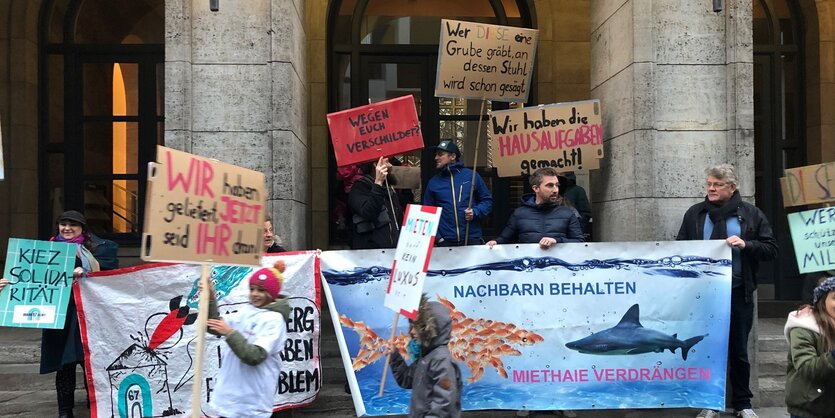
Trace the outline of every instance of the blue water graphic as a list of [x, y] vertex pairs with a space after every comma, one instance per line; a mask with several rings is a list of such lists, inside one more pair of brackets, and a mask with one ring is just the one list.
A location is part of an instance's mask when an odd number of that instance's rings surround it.
[[[587, 260], [581, 263], [570, 263], [556, 257], [521, 258], [454, 269], [428, 270], [426, 275], [430, 277], [441, 276], [457, 276], [465, 273], [483, 271], [488, 274], [492, 271], [524, 271], [531, 272], [535, 271], [554, 270], [562, 268], [575, 272], [579, 271], [599, 269], [629, 270], [636, 268], [649, 270], [648, 274], [682, 278], [696, 278], [703, 274], [719, 275], [721, 273], [705, 272], [701, 268], [708, 266], [730, 266], [732, 261], [725, 259], [716, 259], [698, 256], [683, 256], [675, 255], [656, 260], [640, 259], [625, 259]], [[372, 281], [387, 280], [391, 273], [391, 268], [380, 266], [358, 267], [346, 270], [323, 270], [322, 273], [329, 284], [341, 286], [359, 284]]]

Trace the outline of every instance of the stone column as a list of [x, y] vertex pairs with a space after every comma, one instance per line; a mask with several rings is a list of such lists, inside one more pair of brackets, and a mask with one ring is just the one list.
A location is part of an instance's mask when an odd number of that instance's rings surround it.
[[220, 0], [220, 12], [210, 12], [208, 1], [190, 0], [166, 0], [165, 102], [166, 106], [165, 145], [174, 148], [266, 173], [267, 213], [273, 216], [276, 231], [287, 249], [305, 249], [309, 241], [308, 139], [308, 96], [304, 24], [304, 0], [249, 0], [245, 2]]
[[754, 198], [753, 92], [751, 0], [725, 0], [725, 11], [712, 12], [712, 1], [621, 0], [591, 3], [591, 78], [592, 96], [602, 101], [606, 155], [599, 170], [592, 173], [595, 239], [602, 241], [661, 240], [675, 239], [685, 209], [704, 197], [704, 169], [710, 165], [728, 161], [736, 166], [741, 180], [740, 190], [746, 201]]

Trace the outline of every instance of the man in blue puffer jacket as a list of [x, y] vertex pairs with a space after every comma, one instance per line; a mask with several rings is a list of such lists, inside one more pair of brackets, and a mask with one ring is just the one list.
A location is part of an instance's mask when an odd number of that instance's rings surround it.
[[494, 240], [486, 244], [491, 247], [496, 244], [513, 243], [539, 243], [541, 248], [545, 249], [557, 243], [572, 242], [584, 242], [583, 234], [579, 220], [572, 209], [557, 203], [558, 199], [559, 184], [556, 170], [550, 167], [537, 169], [529, 179], [534, 193], [522, 196], [522, 205], [514, 211], [502, 233]]
[[[442, 140], [436, 148], [435, 162], [439, 172], [429, 180], [425, 190], [422, 205], [440, 206], [442, 210], [435, 246], [450, 246], [483, 244], [481, 222], [490, 212], [492, 208], [492, 196], [483, 179], [477, 174], [473, 175], [473, 170], [464, 167], [461, 161], [461, 152], [453, 140]], [[469, 207], [471, 189], [473, 194], [472, 207]], [[469, 230], [467, 235], [467, 223], [469, 223]], [[471, 187], [474, 178], [475, 187]]]

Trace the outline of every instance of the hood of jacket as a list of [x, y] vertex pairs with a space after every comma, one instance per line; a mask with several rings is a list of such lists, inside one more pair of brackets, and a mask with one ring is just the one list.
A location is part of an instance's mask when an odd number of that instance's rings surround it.
[[440, 175], [445, 176], [449, 176], [453, 173], [458, 172], [465, 167], [462, 162], [455, 161], [457, 162], [450, 163], [446, 165], [439, 170]]
[[280, 313], [284, 317], [285, 321], [289, 320], [292, 309], [289, 303], [289, 299], [283, 295], [279, 295], [275, 300], [263, 308], [271, 311]]
[[450, 341], [452, 324], [449, 311], [445, 306], [438, 302], [430, 301], [423, 295], [419, 306], [418, 315], [412, 325], [418, 335], [424, 353], [428, 353], [438, 346], [445, 345]]
[[521, 205], [526, 206], [539, 210], [549, 208], [551, 208], [558, 205], [555, 203], [547, 202], [540, 204], [536, 203], [536, 193], [529, 193], [521, 196]]
[[784, 327], [784, 335], [787, 342], [790, 342], [789, 336], [792, 328], [803, 328], [814, 332], [820, 335], [820, 329], [811, 310], [809, 309], [802, 309], [800, 310], [793, 311], [788, 314], [787, 321]]

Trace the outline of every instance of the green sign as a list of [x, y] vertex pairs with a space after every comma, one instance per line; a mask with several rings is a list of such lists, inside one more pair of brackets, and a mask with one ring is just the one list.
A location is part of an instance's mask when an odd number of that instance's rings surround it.
[[43, 328], [62, 329], [66, 318], [67, 307], [71, 293], [77, 244], [9, 238], [4, 275], [11, 283], [0, 294], [0, 326], [32, 328]]
[[788, 219], [794, 248], [800, 273], [816, 272], [835, 269], [835, 207], [829, 207], [788, 214]]

